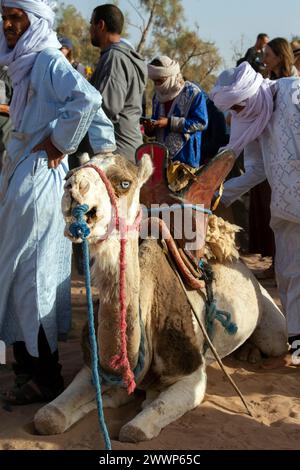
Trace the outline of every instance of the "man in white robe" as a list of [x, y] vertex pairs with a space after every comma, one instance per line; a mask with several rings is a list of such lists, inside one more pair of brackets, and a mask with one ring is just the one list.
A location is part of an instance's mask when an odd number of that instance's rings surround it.
[[228, 147], [232, 149], [238, 154], [245, 148], [245, 174], [229, 181], [225, 184], [224, 201], [227, 206], [267, 177], [272, 190], [271, 209], [271, 226], [275, 234], [276, 250], [275, 268], [281, 301], [286, 315], [289, 340], [293, 351], [297, 350], [300, 337], [300, 78], [284, 78], [274, 82], [264, 79], [252, 69], [249, 64], [243, 63], [238, 67], [222, 73], [210, 95], [217, 107], [224, 111], [230, 109], [232, 113], [232, 131]]
[[60, 51], [60, 45], [52, 28], [55, 15], [48, 0], [0, 0], [2, 23], [0, 27], [0, 65], [7, 66], [14, 90], [10, 108], [13, 130], [7, 146], [7, 154], [0, 177], [0, 340], [13, 345], [15, 361], [16, 387], [2, 395], [12, 404], [22, 405], [33, 402], [51, 400], [62, 391], [63, 384], [58, 357], [57, 338], [67, 334], [71, 321], [70, 284], [71, 258], [71, 242], [64, 237], [64, 222], [61, 209], [61, 201], [67, 170], [67, 154], [75, 152], [84, 135], [88, 132], [91, 149], [95, 153], [113, 152], [116, 148], [113, 127], [101, 108], [101, 95], [73, 68]]

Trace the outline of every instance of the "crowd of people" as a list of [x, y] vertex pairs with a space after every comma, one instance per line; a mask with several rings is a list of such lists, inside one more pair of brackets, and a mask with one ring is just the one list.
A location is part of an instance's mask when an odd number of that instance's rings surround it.
[[[48, 0], [0, 0], [3, 24], [0, 33], [0, 100], [1, 175], [0, 180], [0, 261], [2, 268], [0, 272], [0, 340], [13, 345], [16, 386], [3, 395], [11, 404], [23, 404], [52, 399], [63, 390], [63, 382], [58, 354], [58, 339], [67, 335], [71, 323], [70, 278], [72, 245], [63, 235], [64, 225], [60, 205], [68, 162], [72, 168], [80, 165], [88, 155], [118, 152], [134, 162], [136, 151], [147, 135], [168, 148], [168, 165], [181, 164], [194, 171], [211, 160], [221, 148], [229, 148], [244, 159], [244, 174], [226, 181], [222, 202], [227, 207], [251, 189], [250, 222], [256, 227], [253, 231], [258, 240], [250, 249], [274, 258], [277, 283], [283, 308], [287, 319], [289, 341], [291, 345], [300, 337], [300, 140], [300, 42], [289, 43], [285, 38], [270, 39], [266, 33], [258, 35], [256, 43], [238, 63], [236, 67], [222, 72], [210, 94], [206, 94], [197, 82], [188, 80], [182, 75], [179, 63], [171, 58], [163, 55], [156, 57], [148, 64], [122, 36], [124, 17], [117, 5], [105, 4], [95, 8], [91, 16], [90, 29], [91, 43], [101, 50], [99, 61], [89, 81], [86, 68], [73, 58], [73, 43], [67, 38], [58, 38], [53, 29], [55, 15]], [[151, 116], [145, 116], [144, 100], [147, 77], [154, 82], [154, 91]], [[16, 229], [22, 220], [22, 230]]]

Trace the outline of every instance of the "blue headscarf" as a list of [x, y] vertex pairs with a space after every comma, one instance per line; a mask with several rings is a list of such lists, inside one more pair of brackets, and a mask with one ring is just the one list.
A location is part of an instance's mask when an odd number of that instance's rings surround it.
[[2, 26], [0, 26], [0, 65], [8, 65], [8, 73], [11, 78], [14, 92], [10, 108], [10, 115], [15, 130], [19, 130], [27, 100], [30, 74], [38, 53], [48, 47], [51, 47], [59, 49], [61, 46], [53, 29], [55, 14], [52, 8], [55, 5], [49, 0], [0, 0], [0, 9], [2, 13], [2, 7], [18, 8], [23, 10], [27, 15], [30, 22], [30, 26], [20, 38], [13, 49], [9, 49], [3, 32]]

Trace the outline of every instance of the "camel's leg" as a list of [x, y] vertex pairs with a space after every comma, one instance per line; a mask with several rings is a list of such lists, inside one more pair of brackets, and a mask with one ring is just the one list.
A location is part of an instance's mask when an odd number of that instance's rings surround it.
[[156, 437], [165, 426], [179, 418], [188, 411], [199, 405], [203, 400], [206, 388], [206, 377], [205, 366], [203, 365], [192, 374], [182, 379], [170, 386], [164, 391], [160, 393], [158, 397], [147, 406], [132, 420], [121, 428], [119, 439], [125, 442], [136, 442], [148, 440]]
[[34, 420], [34, 424], [36, 429], [39, 434], [49, 435], [62, 433], [87, 413], [96, 407], [95, 396], [95, 390], [91, 380], [91, 372], [89, 368], [85, 366], [79, 372], [69, 386], [65, 389], [63, 393], [50, 403], [41, 408], [35, 415]]
[[[97, 408], [95, 397], [96, 392], [91, 380], [91, 372], [89, 368], [85, 366], [77, 375], [72, 382], [62, 394], [50, 403], [39, 410], [34, 417], [34, 424], [36, 429], [39, 434], [49, 435], [56, 434], [61, 434], [91, 411]], [[130, 401], [134, 398], [128, 395], [126, 389], [118, 388], [112, 388], [102, 387], [103, 392], [102, 397], [103, 407], [107, 407], [116, 408]]]
[[151, 389], [147, 389], [149, 390], [146, 390], [146, 398], [142, 403], [142, 409], [144, 409], [148, 406], [159, 396], [160, 392], [156, 390]]
[[288, 349], [286, 319], [267, 291], [260, 284], [260, 288], [263, 299], [263, 311], [257, 327], [251, 337], [251, 341], [260, 351], [268, 356], [273, 357], [281, 356], [286, 353]]
[[247, 361], [251, 363], [255, 364], [260, 362], [262, 358], [260, 350], [251, 340], [247, 340], [234, 354], [234, 357], [241, 361]]

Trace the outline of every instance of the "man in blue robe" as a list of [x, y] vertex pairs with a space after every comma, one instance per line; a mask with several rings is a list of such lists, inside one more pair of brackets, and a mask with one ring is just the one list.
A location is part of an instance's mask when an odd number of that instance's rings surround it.
[[152, 115], [152, 121], [144, 121], [144, 126], [146, 134], [150, 136], [155, 136], [157, 140], [168, 148], [171, 162], [180, 162], [194, 168], [198, 168], [202, 164], [201, 157], [201, 149], [202, 131], [207, 128], [208, 121], [206, 99], [204, 94], [198, 85], [192, 82], [184, 80], [180, 72], [179, 63], [166, 56], [161, 56], [154, 59], [148, 66], [148, 77], [154, 81], [155, 93], [153, 98]]
[[1, 0], [2, 24], [0, 28], [0, 65], [7, 65], [14, 91], [10, 111], [13, 129], [7, 148], [7, 155], [0, 179], [0, 225], [1, 229], [0, 246], [0, 339], [8, 345], [13, 343], [16, 362], [14, 368], [17, 375], [16, 387], [3, 395], [9, 403], [20, 404], [53, 399], [64, 388], [58, 361], [57, 341], [58, 335], [66, 335], [70, 327], [71, 315], [70, 293], [71, 243], [64, 236], [64, 223], [61, 211], [61, 200], [67, 167], [67, 154], [75, 152], [84, 135], [88, 132], [91, 146], [94, 154], [115, 151], [115, 142], [112, 124], [101, 109], [101, 95], [72, 67], [59, 50], [61, 45], [52, 29], [55, 15], [48, 0]]

